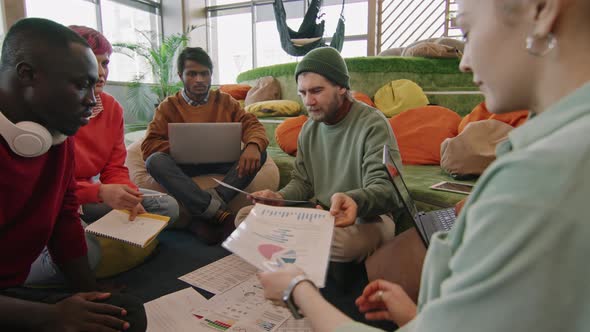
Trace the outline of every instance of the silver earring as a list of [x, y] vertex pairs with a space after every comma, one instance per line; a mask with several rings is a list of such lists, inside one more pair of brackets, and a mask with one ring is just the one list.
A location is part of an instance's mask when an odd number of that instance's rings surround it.
[[550, 52], [555, 48], [557, 44], [557, 40], [553, 34], [549, 33], [545, 38], [541, 37], [541, 38], [530, 36], [526, 37], [526, 49], [530, 54], [538, 57], [542, 57], [546, 55]]

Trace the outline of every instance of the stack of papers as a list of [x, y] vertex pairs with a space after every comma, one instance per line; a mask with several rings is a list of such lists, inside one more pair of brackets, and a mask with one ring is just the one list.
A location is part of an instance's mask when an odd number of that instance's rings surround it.
[[185, 290], [162, 297], [145, 305], [148, 318], [148, 331], [244, 331], [267, 332], [311, 332], [310, 322], [303, 320], [294, 320], [286, 308], [275, 305], [264, 297], [264, 291], [256, 276], [258, 270], [271, 271], [286, 263], [297, 264], [318, 287], [324, 287], [325, 283], [334, 227], [334, 218], [329, 212], [318, 209], [270, 206], [257, 204], [244, 221], [222, 245], [235, 254], [228, 256], [178, 278], [192, 285], [217, 294], [208, 301], [191, 289]]
[[255, 275], [257, 269], [234, 255], [230, 255], [179, 278], [191, 282], [194, 286], [219, 287], [216, 283], [212, 283], [203, 276], [207, 275], [212, 279], [222, 274], [228, 275], [223, 284], [224, 292], [218, 293], [208, 301], [191, 287], [159, 298], [145, 304], [146, 313], [148, 318], [148, 331], [154, 332], [199, 331], [207, 332], [218, 331], [289, 332], [312, 332], [311, 327], [306, 320], [294, 320], [286, 308], [274, 305], [271, 301], [266, 300], [263, 295], [263, 290]]

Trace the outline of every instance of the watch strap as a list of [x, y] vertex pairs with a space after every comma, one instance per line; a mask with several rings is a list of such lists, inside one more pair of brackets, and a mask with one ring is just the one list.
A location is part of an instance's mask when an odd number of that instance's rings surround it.
[[293, 291], [298, 284], [305, 281], [309, 281], [315, 288], [315, 285], [308, 277], [303, 274], [297, 276], [292, 279], [287, 287], [284, 291], [282, 300], [290, 311], [295, 319], [300, 319], [304, 317], [299, 311], [299, 309], [295, 303], [293, 297]]

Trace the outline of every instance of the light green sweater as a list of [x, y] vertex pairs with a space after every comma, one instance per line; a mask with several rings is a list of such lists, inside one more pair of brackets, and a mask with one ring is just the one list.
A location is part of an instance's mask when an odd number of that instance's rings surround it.
[[[419, 312], [416, 318], [398, 331], [474, 332], [511, 331], [550, 332], [559, 331], [577, 332], [590, 331], [590, 233], [590, 82], [509, 134], [509, 140], [497, 148], [498, 158], [482, 176], [450, 233], [437, 233], [432, 239], [424, 265], [419, 300]], [[372, 331], [373, 329], [357, 324], [349, 324], [336, 331]]]
[[292, 175], [292, 179], [280, 192], [286, 199], [305, 200], [315, 197], [322, 206], [329, 207], [331, 196], [337, 192], [344, 192], [353, 198], [359, 206], [358, 214], [360, 218], [382, 214], [395, 209], [399, 205], [395, 191], [382, 164], [383, 146], [388, 144], [395, 152], [396, 162], [401, 165], [399, 150], [392, 129], [384, 115], [379, 111], [355, 100], [350, 111], [338, 124], [330, 125], [309, 120], [304, 125], [298, 138], [298, 150]]

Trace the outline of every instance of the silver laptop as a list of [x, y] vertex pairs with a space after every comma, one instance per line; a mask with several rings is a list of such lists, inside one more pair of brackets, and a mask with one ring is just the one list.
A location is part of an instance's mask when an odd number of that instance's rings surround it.
[[240, 158], [241, 149], [242, 124], [238, 122], [230, 123], [168, 123], [168, 129], [170, 148], [170, 153], [174, 160], [179, 164], [198, 164], [231, 163], [236, 161]]

